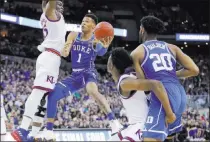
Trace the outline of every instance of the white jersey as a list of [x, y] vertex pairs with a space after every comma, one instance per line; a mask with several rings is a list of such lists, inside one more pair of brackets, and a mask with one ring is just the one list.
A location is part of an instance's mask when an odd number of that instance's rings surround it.
[[44, 52], [45, 48], [52, 48], [61, 53], [63, 46], [64, 48], [65, 40], [66, 31], [65, 27], [65, 23], [63, 15], [60, 14], [60, 19], [58, 20], [49, 20], [46, 16], [44, 12], [41, 16], [40, 21], [41, 25], [43, 30], [44, 40], [41, 44], [41, 45], [38, 46], [38, 50], [42, 52], [43, 50]]
[[124, 79], [129, 77], [130, 78], [137, 78], [136, 76], [131, 73], [129, 74], [125, 74], [120, 77], [117, 87], [119, 94], [120, 94], [123, 105], [126, 111], [127, 116], [129, 121], [129, 124], [141, 123], [145, 123], [147, 117], [148, 111], [148, 102], [147, 97], [144, 92], [145, 91], [132, 91], [129, 97], [125, 97], [121, 95], [120, 90], [120, 82]]

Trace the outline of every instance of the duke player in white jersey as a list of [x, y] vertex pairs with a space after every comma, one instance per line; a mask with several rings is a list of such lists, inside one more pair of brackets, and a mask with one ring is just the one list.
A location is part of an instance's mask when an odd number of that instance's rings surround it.
[[126, 111], [129, 122], [129, 126], [116, 134], [112, 136], [110, 141], [140, 141], [141, 139], [141, 131], [143, 130], [145, 122], [147, 117], [148, 111], [148, 100], [146, 95], [143, 91], [153, 91], [158, 98], [160, 98], [160, 101], [165, 102], [169, 109], [171, 109], [170, 106], [165, 88], [164, 88], [162, 83], [156, 80], [152, 80], [138, 79], [135, 75], [134, 69], [132, 68], [133, 62], [131, 57], [127, 51], [122, 48], [118, 48], [113, 50], [109, 58], [107, 66], [108, 72], [111, 73], [112, 77], [117, 84], [117, 89], [121, 99], [124, 107]]
[[[65, 42], [65, 36], [66, 32], [65, 27], [65, 22], [62, 14], [63, 12], [63, 5], [61, 1], [52, 0], [48, 1], [44, 0], [42, 4], [43, 12], [40, 19], [41, 24], [43, 31], [44, 37], [44, 41], [38, 46], [38, 50], [42, 52], [37, 59], [36, 64], [36, 75], [32, 92], [28, 98], [25, 104], [25, 110], [22, 122], [20, 128], [11, 133], [14, 139], [18, 141], [23, 141], [27, 140], [27, 136], [29, 132], [28, 129], [33, 119], [34, 125], [32, 132], [32, 136], [38, 134], [40, 127], [38, 122], [42, 122], [46, 108], [44, 108], [45, 102], [46, 104], [45, 98], [49, 92], [53, 90], [59, 74], [59, 70], [61, 61], [61, 51], [64, 46]], [[37, 127], [34, 126], [38, 123]]]

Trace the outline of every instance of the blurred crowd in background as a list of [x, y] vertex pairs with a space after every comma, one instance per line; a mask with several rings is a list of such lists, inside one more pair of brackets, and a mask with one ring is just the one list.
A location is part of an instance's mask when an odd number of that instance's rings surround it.
[[[24, 103], [31, 92], [35, 75], [35, 62], [22, 58], [11, 56], [1, 56], [1, 94], [4, 95], [4, 103], [7, 115], [9, 120], [12, 124], [13, 128], [17, 127], [20, 123], [24, 109]], [[184, 85], [187, 92], [188, 100], [188, 106], [186, 111], [183, 115], [183, 123], [185, 127], [189, 133], [189, 138], [204, 138], [209, 128], [209, 123], [208, 100], [207, 100], [209, 92], [208, 87], [209, 82], [209, 78], [203, 76], [209, 76], [209, 65], [207, 64], [208, 60], [205, 60], [203, 56], [198, 56], [202, 59], [195, 59], [195, 61], [200, 68], [201, 72], [198, 77], [192, 78], [182, 81]], [[61, 100], [58, 105], [58, 110], [55, 123], [55, 128], [109, 128], [108, 121], [105, 114], [101, 111], [95, 101], [94, 101], [83, 89], [79, 91], [66, 98]], [[119, 97], [116, 91], [116, 86], [108, 74], [100, 75], [100, 72], [98, 75], [98, 83], [100, 92], [104, 95], [110, 104], [111, 108], [121, 123], [126, 126], [128, 122], [125, 111], [123, 107]], [[59, 80], [66, 77], [71, 72], [63, 71], [61, 68], [60, 73]]]
[[[24, 104], [28, 96], [31, 92], [35, 75], [35, 59], [40, 53], [36, 48], [42, 41], [42, 31], [26, 27], [0, 22], [0, 51], [1, 55], [0, 70], [1, 70], [0, 74], [1, 78], [0, 83], [1, 95], [4, 95], [4, 104], [8, 119], [11, 125], [10, 129], [16, 128], [20, 123], [24, 109]], [[183, 120], [184, 128], [181, 134], [177, 135], [177, 140], [182, 141], [187, 141], [209, 139], [210, 134], [209, 131], [209, 92], [210, 60], [209, 56], [198, 54], [192, 57], [198, 66], [200, 70], [199, 76], [180, 81], [184, 86], [187, 93], [188, 102], [186, 111], [183, 115]], [[95, 101], [83, 89], [60, 101], [58, 105], [58, 110], [55, 123], [55, 128], [60, 128], [64, 129], [69, 128], [109, 128], [109, 124], [105, 114], [101, 111]], [[167, 30], [164, 34], [176, 33], [176, 31], [189, 33], [192, 32], [197, 32], [202, 33], [208, 31], [207, 21], [200, 12], [199, 10], [190, 11], [183, 6], [178, 5], [166, 6], [159, 0], [141, 0], [141, 8], [144, 16], [149, 14], [157, 16], [165, 21], [165, 25]], [[106, 98], [110, 104], [111, 108], [123, 126], [128, 126], [128, 121], [126, 114], [116, 90], [116, 85], [111, 78], [109, 74], [106, 73], [106, 68], [98, 68], [98, 82], [99, 90]], [[13, 14], [30, 18], [39, 19], [41, 12], [40, 8], [27, 7], [19, 5], [14, 6], [11, 2], [0, 6], [0, 12], [7, 12]], [[76, 23], [80, 23], [82, 17], [76, 17], [75, 7], [67, 7], [64, 15], [67, 22]], [[61, 66], [59, 80], [63, 79], [71, 73], [65, 66]], [[107, 55], [96, 60], [96, 63], [106, 64], [107, 59]], [[84, 15], [87, 10], [82, 9], [78, 9], [79, 15]], [[110, 22], [115, 26], [119, 25], [115, 20]], [[78, 4], [76, 6], [82, 6]], [[83, 13], [80, 11], [86, 11]]]

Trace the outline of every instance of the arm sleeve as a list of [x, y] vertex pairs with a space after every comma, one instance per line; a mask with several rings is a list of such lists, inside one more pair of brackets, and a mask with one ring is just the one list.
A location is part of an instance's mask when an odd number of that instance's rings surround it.
[[95, 50], [96, 50], [98, 56], [102, 56], [107, 52], [108, 48], [103, 47], [101, 43], [97, 43], [96, 46]]

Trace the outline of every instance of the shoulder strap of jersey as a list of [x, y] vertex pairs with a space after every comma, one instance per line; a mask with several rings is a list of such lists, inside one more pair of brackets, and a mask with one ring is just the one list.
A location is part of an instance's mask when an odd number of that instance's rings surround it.
[[121, 81], [129, 77], [137, 78], [131, 73], [129, 74], [125, 74], [120, 77], [117, 85], [117, 90], [119, 94], [121, 97], [126, 99], [127, 98], [129, 97], [124, 97], [121, 93], [120, 85]]

